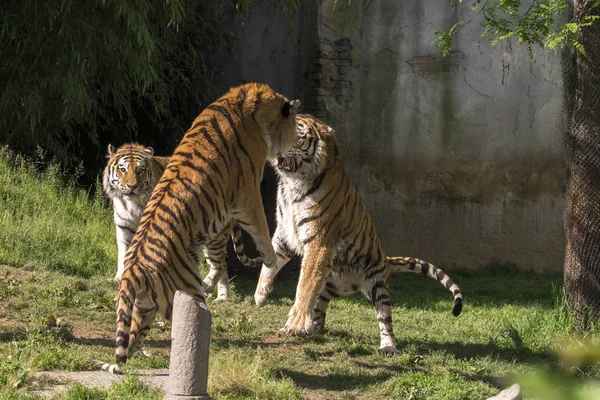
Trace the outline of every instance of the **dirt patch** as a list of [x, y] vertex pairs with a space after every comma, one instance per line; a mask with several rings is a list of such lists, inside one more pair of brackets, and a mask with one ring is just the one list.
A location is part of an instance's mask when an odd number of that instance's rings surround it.
[[24, 328], [28, 326], [25, 322], [13, 320], [2, 318], [0, 318], [0, 326], [15, 328]]
[[22, 281], [22, 280], [33, 275], [33, 272], [29, 271], [26, 271], [22, 269], [16, 268], [6, 265], [0, 265], [0, 283], [4, 284], [8, 283], [12, 280]]
[[[110, 387], [113, 383], [118, 382], [124, 379], [124, 375], [115, 375], [102, 371], [82, 371], [80, 372], [42, 372], [34, 374], [32, 378], [32, 393], [44, 398], [52, 397], [68, 389], [74, 383], [79, 383], [86, 387], [106, 388]], [[137, 374], [142, 382], [160, 389], [165, 390], [169, 376], [167, 370], [141, 370]]]
[[302, 393], [302, 399], [305, 400], [326, 400], [327, 398], [321, 394], [319, 393], [313, 392], [308, 390], [304, 390]]

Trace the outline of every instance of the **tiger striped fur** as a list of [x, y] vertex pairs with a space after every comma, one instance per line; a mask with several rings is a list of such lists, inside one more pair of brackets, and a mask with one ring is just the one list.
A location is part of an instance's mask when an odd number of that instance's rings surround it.
[[273, 286], [273, 281], [280, 269], [295, 255], [303, 255], [302, 266], [295, 301], [285, 325], [279, 332], [285, 334], [300, 335], [323, 331], [326, 311], [331, 300], [361, 290], [371, 302], [375, 309], [380, 330], [380, 352], [386, 354], [398, 353], [393, 334], [391, 305], [388, 289], [389, 274], [401, 269], [423, 273], [441, 282], [454, 295], [453, 315], [458, 316], [462, 309], [462, 295], [460, 290], [444, 272], [430, 264], [417, 259], [385, 256], [371, 217], [353, 185], [346, 176], [339, 157], [333, 129], [310, 115], [299, 115], [297, 119], [298, 131], [298, 140], [291, 151], [271, 162], [278, 175], [277, 224], [272, 243], [278, 257], [276, 269], [263, 266], [255, 293], [255, 303], [263, 307]]
[[[103, 189], [113, 204], [114, 217], [118, 250], [118, 263], [117, 272], [114, 279], [119, 281], [124, 269], [124, 256], [134, 235], [144, 208], [169, 161], [169, 157], [163, 157], [155, 156], [152, 147], [145, 147], [136, 143], [127, 143], [116, 149], [112, 145], [108, 146], [107, 164], [103, 173]], [[211, 266], [219, 266], [214, 260], [220, 260], [225, 258], [222, 241], [227, 242], [229, 236], [225, 228], [223, 236], [216, 239], [204, 246], [204, 257]], [[241, 229], [235, 223], [231, 231], [231, 236], [237, 257], [243, 264], [249, 267], [255, 267], [263, 263], [260, 257], [251, 260], [246, 256], [241, 238]], [[228, 284], [219, 284], [218, 296], [217, 300], [228, 300], [229, 286]], [[209, 281], [206, 289], [209, 293], [214, 286]]]
[[103, 189], [107, 196], [112, 201], [118, 250], [118, 259], [117, 272], [114, 278], [118, 282], [124, 270], [124, 257], [137, 227], [145, 205], [149, 199], [152, 191], [158, 182], [168, 162], [168, 157], [154, 156], [154, 151], [152, 147], [145, 147], [136, 143], [127, 143], [115, 149], [113, 145], [108, 146], [107, 164], [103, 172]]
[[227, 235], [233, 220], [237, 221], [244, 230], [250, 234], [266, 266], [273, 267], [277, 259], [271, 244], [259, 188], [265, 161], [285, 152], [293, 145], [296, 135], [295, 115], [300, 101], [290, 101], [266, 85], [251, 83], [234, 88], [209, 106], [196, 118], [176, 149], [144, 210], [138, 227], [125, 257], [125, 268], [121, 278], [117, 307], [115, 360], [119, 367], [140, 348], [157, 313], [170, 321], [172, 313], [172, 302], [176, 290], [182, 290], [205, 303], [205, 293], [198, 267], [198, 246], [205, 246], [207, 242]]
[[108, 372], [112, 374], [122, 374], [123, 372], [121, 368], [117, 365], [104, 362], [101, 361], [96, 359], [90, 359], [89, 362], [90, 366], [98, 369], [104, 371]]

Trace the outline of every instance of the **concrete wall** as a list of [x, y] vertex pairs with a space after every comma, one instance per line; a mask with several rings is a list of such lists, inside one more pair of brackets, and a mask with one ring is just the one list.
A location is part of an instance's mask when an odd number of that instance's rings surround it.
[[273, 28], [284, 30], [270, 11], [257, 9], [243, 29], [246, 33], [238, 68], [243, 78], [271, 83], [290, 96], [303, 98], [306, 109], [333, 124], [349, 174], [374, 217], [385, 249], [389, 254], [418, 256], [440, 265], [474, 267], [494, 261], [515, 263], [521, 267], [542, 270], [561, 270], [564, 255], [562, 216], [564, 205], [564, 173], [561, 130], [562, 84], [559, 57], [538, 53], [535, 63], [530, 62], [524, 50], [520, 47], [491, 49], [488, 44], [476, 45], [480, 32], [480, 21], [475, 20], [456, 36], [452, 53], [444, 59], [431, 44], [436, 30], [449, 28], [455, 21], [469, 19], [473, 13], [464, 5], [453, 11], [449, 0], [408, 0], [342, 1], [326, 0], [313, 3], [296, 18], [297, 42], [293, 43], [280, 34], [273, 34]]
[[[231, 26], [239, 39], [233, 45], [233, 51], [226, 54], [222, 62], [222, 73], [215, 77], [215, 85], [225, 92], [229, 87], [252, 81], [269, 84], [273, 89], [291, 98], [299, 98], [303, 100], [305, 88], [305, 75], [313, 44], [317, 42], [317, 5], [313, 3], [303, 5], [292, 19], [283, 15], [281, 8], [274, 10], [267, 0], [253, 3], [248, 16], [231, 21]], [[275, 228], [276, 184], [275, 172], [268, 166], [264, 172], [261, 188], [263, 203], [272, 234]], [[248, 270], [237, 258], [230, 242], [228, 248], [228, 266], [232, 273], [258, 273], [260, 270]], [[255, 248], [248, 236], [244, 234], [244, 241], [249, 253], [256, 255]]]

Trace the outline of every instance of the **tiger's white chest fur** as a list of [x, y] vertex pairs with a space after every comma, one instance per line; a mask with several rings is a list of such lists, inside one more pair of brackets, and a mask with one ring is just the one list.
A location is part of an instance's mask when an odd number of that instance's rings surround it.
[[146, 204], [150, 196], [150, 191], [143, 193], [131, 196], [125, 195], [110, 196], [113, 206], [113, 214], [116, 230], [116, 235], [118, 251], [118, 255], [117, 272], [114, 279], [118, 281], [123, 273], [124, 269], [124, 258], [138, 226]]
[[149, 195], [136, 195], [134, 196], [123, 196], [112, 199], [114, 215], [114, 222], [117, 224], [121, 224], [125, 223], [128, 227], [136, 228], [140, 220]]
[[[309, 195], [305, 195], [312, 185], [313, 181], [307, 181], [294, 177], [281, 176], [279, 185], [278, 202], [281, 212], [277, 214], [278, 226], [282, 231], [288, 245], [297, 255], [303, 256], [306, 253], [304, 247], [307, 240], [317, 234], [318, 224], [305, 222], [313, 218], [318, 209], [320, 202], [327, 191], [326, 185]], [[340, 237], [340, 243], [334, 244], [337, 249], [342, 245]]]

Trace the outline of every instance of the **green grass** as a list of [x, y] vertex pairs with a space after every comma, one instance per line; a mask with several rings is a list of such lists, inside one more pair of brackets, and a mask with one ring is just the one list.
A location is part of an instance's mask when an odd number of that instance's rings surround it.
[[33, 270], [50, 269], [85, 277], [108, 273], [116, 262], [116, 255], [114, 251], [114, 229], [112, 223], [112, 213], [106, 206], [100, 189], [97, 197], [90, 202], [88, 193], [74, 186], [77, 176], [71, 179], [63, 174], [56, 163], [49, 163], [41, 172], [36, 168], [41, 163], [16, 157], [3, 147], [0, 151], [0, 240], [0, 263], [23, 267]]
[[[208, 304], [213, 314], [209, 383], [209, 393], [213, 399], [486, 399], [516, 381], [523, 384], [526, 399], [585, 399], [581, 393], [597, 389], [599, 352], [582, 346], [600, 341], [597, 330], [582, 338], [573, 338], [571, 316], [564, 301], [561, 276], [518, 273], [515, 269], [497, 266], [478, 272], [447, 270], [465, 293], [465, 306], [461, 317], [451, 317], [451, 295], [435, 281], [416, 274], [393, 274], [390, 284], [395, 332], [401, 354], [393, 358], [378, 355], [379, 333], [374, 312], [365, 299], [358, 295], [332, 302], [328, 313], [325, 334], [304, 338], [276, 336], [292, 305], [298, 269], [283, 270], [268, 305], [258, 310], [251, 299], [256, 281], [255, 270], [233, 277], [233, 296], [229, 302]], [[110, 281], [116, 267], [116, 249], [110, 211], [101, 197], [89, 201], [87, 194], [67, 184], [55, 165], [41, 174], [19, 159], [10, 167], [11, 156], [5, 150], [0, 153], [0, 189], [3, 205], [0, 231], [0, 364], [0, 399], [33, 399], [32, 391], [41, 384], [33, 375], [39, 371], [89, 369], [88, 359], [114, 360], [114, 300], [117, 285]], [[108, 389], [90, 389], [75, 385], [56, 399], [161, 399], [164, 393], [141, 384], [133, 375]], [[157, 319], [146, 344], [151, 357], [132, 359], [127, 368], [132, 371], [138, 368], [167, 368], [169, 360], [169, 324]]]

